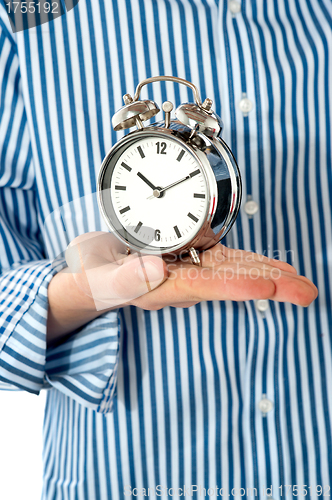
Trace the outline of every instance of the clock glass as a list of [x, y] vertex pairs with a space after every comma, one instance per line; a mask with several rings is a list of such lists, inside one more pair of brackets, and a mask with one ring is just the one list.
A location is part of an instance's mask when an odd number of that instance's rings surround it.
[[152, 250], [170, 251], [183, 246], [194, 237], [206, 221], [210, 197], [206, 173], [197, 155], [182, 142], [171, 136], [146, 134], [127, 142], [113, 155], [104, 175], [103, 190], [108, 189], [108, 196], [102, 198], [109, 201], [114, 227], [129, 243]]

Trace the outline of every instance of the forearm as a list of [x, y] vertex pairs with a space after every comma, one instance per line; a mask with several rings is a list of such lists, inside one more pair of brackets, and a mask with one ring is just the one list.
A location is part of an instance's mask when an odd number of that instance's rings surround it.
[[47, 342], [52, 343], [61, 339], [107, 311], [107, 309], [96, 310], [95, 301], [80, 289], [76, 283], [72, 273], [65, 269], [54, 276], [49, 285], [48, 290], [48, 299], [49, 303], [47, 325]]

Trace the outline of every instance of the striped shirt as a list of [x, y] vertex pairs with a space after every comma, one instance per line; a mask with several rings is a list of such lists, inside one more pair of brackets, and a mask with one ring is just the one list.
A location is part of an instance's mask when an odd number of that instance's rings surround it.
[[[13, 35], [6, 11], [6, 4], [0, 0], [0, 264], [1, 268], [0, 385], [34, 392], [48, 388], [44, 430], [44, 500], [115, 500], [139, 495], [163, 498], [237, 496], [279, 499], [293, 492], [318, 498], [320, 491], [330, 496], [332, 457], [332, 368], [331, 345], [332, 321], [332, 235], [331, 102], [328, 64], [331, 58], [331, 0], [80, 0], [76, 7], [53, 21]], [[251, 250], [288, 261], [318, 286], [320, 296], [308, 309], [275, 302], [203, 302], [187, 309], [166, 308], [150, 312], [129, 306], [107, 313], [83, 327], [62, 344], [46, 351], [47, 287], [54, 274], [63, 267], [63, 250], [76, 235], [104, 228], [95, 202], [96, 178], [102, 159], [122, 134], [111, 129], [111, 117], [122, 105], [122, 94], [133, 93], [140, 80], [155, 75], [176, 75], [197, 84], [202, 97], [213, 98], [213, 107], [224, 123], [223, 139], [231, 146], [243, 176], [243, 203], [235, 225], [224, 241], [230, 247]], [[170, 99], [176, 106], [193, 98], [188, 89], [165, 82], [144, 88], [143, 95], [160, 103]]]

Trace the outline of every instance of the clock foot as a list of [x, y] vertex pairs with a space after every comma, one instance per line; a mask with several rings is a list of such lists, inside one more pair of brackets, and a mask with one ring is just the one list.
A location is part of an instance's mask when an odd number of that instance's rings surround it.
[[126, 254], [127, 256], [130, 255], [131, 252], [129, 247], [127, 247], [126, 250]]
[[189, 253], [192, 263], [192, 264], [196, 265], [201, 266], [201, 264], [198, 253], [194, 247], [192, 247], [189, 249]]

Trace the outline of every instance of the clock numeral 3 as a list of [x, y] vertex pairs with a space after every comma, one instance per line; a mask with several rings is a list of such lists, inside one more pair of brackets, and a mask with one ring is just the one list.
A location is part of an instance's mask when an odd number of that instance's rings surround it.
[[161, 230], [157, 229], [156, 228], [154, 238], [156, 241], [160, 241], [160, 231]]
[[156, 143], [157, 149], [157, 154], [167, 154], [166, 151], [167, 144], [164, 142], [158, 142]]

